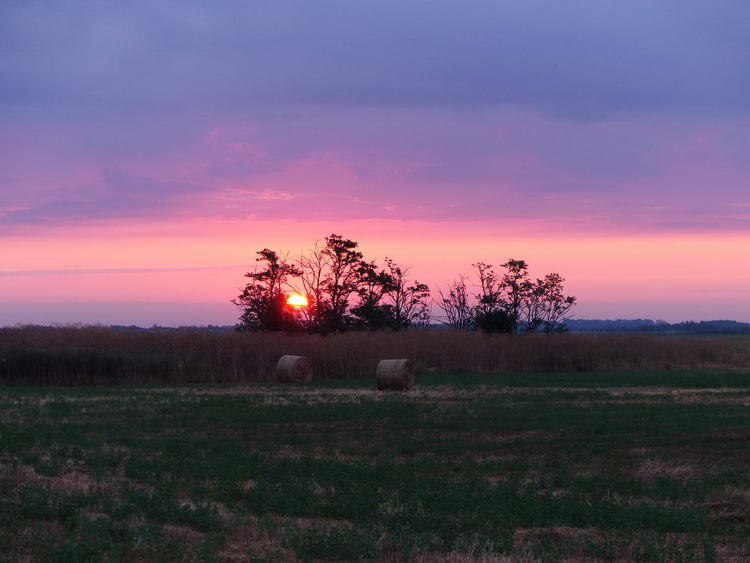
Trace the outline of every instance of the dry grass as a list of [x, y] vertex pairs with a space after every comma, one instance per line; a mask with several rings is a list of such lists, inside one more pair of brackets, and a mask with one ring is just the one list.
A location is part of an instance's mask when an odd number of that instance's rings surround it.
[[299, 560], [292, 550], [284, 547], [278, 538], [269, 533], [266, 528], [258, 524], [256, 520], [252, 520], [240, 526], [233, 528], [229, 534], [227, 542], [219, 555], [221, 561], [236, 561], [240, 562], [258, 560], [269, 560], [294, 562]]
[[664, 477], [680, 481], [686, 481], [697, 478], [701, 473], [700, 469], [692, 465], [668, 463], [660, 460], [648, 459], [643, 462], [635, 473], [635, 477], [640, 480], [649, 481]]
[[447, 554], [432, 553], [428, 553], [415, 559], [415, 563], [536, 563], [542, 560], [528, 556], [499, 556], [488, 554], [484, 555], [471, 553], [459, 552], [452, 552]]
[[327, 336], [256, 333], [220, 333], [197, 329], [170, 331], [144, 331], [91, 327], [76, 328], [21, 327], [0, 329], [0, 383], [75, 384], [128, 382], [239, 382], [270, 381], [278, 358], [286, 353], [310, 357], [317, 377], [372, 377], [379, 359], [397, 357], [410, 358], [418, 372], [466, 372], [485, 373], [686, 369], [697, 368], [750, 368], [750, 338], [734, 336], [636, 335], [628, 334], [569, 334], [553, 336], [535, 335], [519, 337], [433, 330], [415, 330], [403, 333], [350, 333]]
[[583, 560], [586, 556], [586, 548], [592, 544], [600, 544], [604, 542], [605, 537], [602, 532], [594, 528], [577, 528], [562, 526], [558, 527], [530, 528], [517, 528], [513, 535], [513, 545], [515, 550], [525, 551], [538, 545], [551, 544], [556, 546], [566, 553], [567, 557], [574, 560]]

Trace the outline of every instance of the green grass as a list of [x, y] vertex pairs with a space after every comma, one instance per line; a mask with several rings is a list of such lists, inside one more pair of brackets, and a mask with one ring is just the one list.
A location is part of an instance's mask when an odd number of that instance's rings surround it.
[[304, 386], [8, 387], [0, 389], [0, 560], [98, 561], [315, 560], [470, 560], [488, 555], [545, 559], [573, 558], [700, 561], [750, 555], [750, 372], [672, 371], [666, 372], [494, 375], [435, 375], [419, 378], [416, 393], [377, 393], [367, 380], [323, 381]]

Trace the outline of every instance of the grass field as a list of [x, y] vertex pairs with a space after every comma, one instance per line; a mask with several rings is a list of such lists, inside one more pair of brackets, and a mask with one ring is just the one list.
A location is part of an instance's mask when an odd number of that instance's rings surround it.
[[750, 368], [750, 335], [730, 335], [571, 333], [556, 335], [489, 335], [481, 333], [431, 329], [417, 329], [400, 332], [350, 332], [327, 335], [253, 332], [217, 332], [205, 329], [149, 330], [118, 329], [105, 327], [26, 327], [0, 328], [0, 384], [67, 385], [134, 383], [241, 383], [273, 380], [273, 370], [280, 356], [286, 354], [304, 355], [311, 360], [315, 372], [328, 378], [372, 377], [379, 360], [386, 358], [409, 358], [420, 373], [501, 373], [580, 372]]
[[136, 560], [143, 561], [225, 560], [246, 561], [340, 560], [500, 561], [577, 559], [624, 560], [748, 560], [750, 553], [750, 371], [696, 371], [422, 376], [417, 392], [379, 394], [368, 380], [320, 381], [308, 386], [249, 385], [64, 387], [0, 387], [0, 561], [36, 561]]

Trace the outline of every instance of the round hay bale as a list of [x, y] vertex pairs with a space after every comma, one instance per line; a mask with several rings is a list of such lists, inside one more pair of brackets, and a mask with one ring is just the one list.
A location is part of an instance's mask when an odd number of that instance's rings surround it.
[[313, 378], [313, 372], [311, 362], [305, 356], [285, 355], [279, 359], [275, 369], [275, 376], [278, 381], [286, 383], [293, 382], [310, 382]]
[[396, 390], [405, 391], [413, 389], [415, 380], [414, 372], [411, 364], [408, 359], [388, 359], [379, 361], [376, 371], [377, 390]]

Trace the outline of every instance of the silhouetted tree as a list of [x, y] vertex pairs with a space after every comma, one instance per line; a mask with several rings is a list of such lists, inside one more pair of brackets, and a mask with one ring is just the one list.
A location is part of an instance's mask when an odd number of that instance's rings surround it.
[[498, 275], [491, 264], [480, 262], [474, 263], [478, 278], [478, 292], [473, 295], [473, 305], [467, 296], [466, 286], [468, 278], [462, 276], [450, 286], [447, 295], [439, 291], [440, 299], [436, 305], [445, 313], [444, 321], [450, 326], [459, 330], [474, 328], [490, 332], [513, 333], [519, 332], [530, 333], [542, 330], [548, 333], [562, 331], [565, 316], [577, 301], [574, 297], [564, 295], [563, 285], [564, 279], [559, 274], [553, 273], [533, 282], [529, 279], [528, 266], [524, 260], [511, 259], [500, 266], [506, 270], [502, 275]]
[[394, 311], [392, 305], [382, 303], [384, 295], [392, 288], [393, 278], [385, 271], [378, 271], [374, 263], [367, 263], [362, 272], [361, 286], [358, 291], [359, 300], [356, 306], [350, 309], [354, 319], [355, 328], [374, 330], [383, 329], [396, 329], [396, 324]]
[[300, 256], [297, 263], [301, 272], [299, 280], [303, 292], [307, 296], [308, 306], [303, 309], [302, 313], [306, 329], [313, 331], [319, 331], [324, 323], [326, 315], [324, 293], [324, 281], [327, 275], [327, 259], [322, 250], [322, 243], [316, 242], [314, 248], [306, 254]]
[[459, 331], [469, 330], [474, 327], [472, 309], [466, 283], [468, 279], [466, 276], [460, 275], [448, 288], [446, 294], [438, 287], [438, 299], [436, 303], [437, 307], [443, 311], [444, 315], [443, 320], [452, 328]]
[[489, 333], [512, 333], [514, 329], [514, 325], [511, 318], [504, 309], [497, 309], [489, 312], [480, 312], [475, 315], [474, 321], [476, 328]]
[[337, 330], [346, 328], [346, 315], [350, 297], [359, 291], [373, 267], [364, 261], [362, 252], [357, 250], [358, 243], [346, 238], [333, 234], [326, 238], [326, 243], [323, 252], [329, 261], [329, 273], [324, 285], [330, 312], [329, 318], [330, 328]]
[[534, 282], [530, 283], [527, 293], [521, 304], [521, 313], [519, 322], [517, 328], [521, 333], [530, 333], [537, 332], [542, 323], [543, 298], [544, 294], [544, 285], [543, 280], [538, 279]]
[[507, 309], [508, 304], [503, 297], [503, 279], [498, 276], [491, 265], [483, 262], [478, 262], [473, 265], [477, 271], [479, 286], [479, 293], [475, 295], [477, 303], [473, 308], [473, 317], [476, 328], [491, 333], [508, 333], [514, 331], [514, 325]]
[[[409, 278], [410, 270], [386, 256], [384, 268], [379, 269], [375, 262], [365, 260], [357, 242], [332, 233], [293, 263], [269, 249], [259, 250], [256, 271], [245, 274], [249, 281], [233, 303], [242, 308], [239, 328], [249, 330], [304, 330], [325, 333], [350, 329], [395, 330], [427, 324], [430, 316], [430, 288], [425, 284]], [[576, 298], [564, 294], [564, 278], [555, 272], [531, 282], [525, 260], [510, 259], [499, 267], [505, 270], [499, 275], [490, 263], [480, 262], [473, 263], [478, 277], [478, 293], [470, 294], [467, 284], [469, 278], [462, 275], [449, 285], [445, 293], [438, 288], [435, 306], [443, 312], [441, 319], [453, 329], [508, 333], [559, 332], [564, 330], [565, 317], [576, 303]], [[287, 304], [286, 290], [295, 288], [306, 296], [307, 306], [295, 308]]]
[[292, 330], [300, 326], [297, 312], [286, 304], [286, 297], [284, 289], [290, 277], [298, 276], [302, 273], [295, 265], [288, 263], [285, 257], [280, 257], [275, 251], [264, 249], [256, 253], [260, 256], [256, 260], [262, 266], [254, 271], [244, 274], [250, 280], [237, 298], [233, 300], [234, 304], [242, 308], [239, 328], [245, 330]]
[[510, 320], [512, 328], [511, 332], [516, 332], [522, 319], [522, 313], [525, 301], [528, 297], [532, 287], [530, 280], [529, 282], [528, 266], [524, 260], [519, 260], [511, 259], [501, 265], [506, 269], [506, 273], [501, 277], [500, 286], [504, 293], [505, 310]]
[[410, 281], [409, 276], [410, 268], [396, 264], [390, 257], [385, 259], [387, 269], [385, 273], [388, 281], [385, 285], [385, 297], [387, 301], [386, 306], [390, 306], [393, 312], [394, 322], [394, 328], [400, 329], [427, 324], [430, 316], [429, 307], [430, 289], [427, 285], [416, 280]]
[[503, 308], [505, 304], [503, 298], [501, 280], [495, 272], [492, 265], [482, 262], [478, 262], [473, 265], [477, 271], [480, 292], [475, 295], [478, 304], [475, 306], [476, 314], [487, 314], [497, 310]]
[[576, 303], [576, 298], [572, 296], [568, 296], [564, 295], [564, 279], [559, 273], [552, 273], [545, 276], [544, 280], [540, 280], [542, 283], [543, 290], [540, 309], [541, 313], [540, 317], [544, 332], [548, 333], [557, 332], [561, 332], [565, 330], [564, 324], [565, 316]]
[[365, 262], [356, 242], [333, 233], [322, 243], [317, 243], [312, 251], [300, 257], [298, 264], [301, 271], [300, 280], [309, 302], [306, 313], [307, 324], [311, 330], [319, 332], [328, 332], [350, 328], [354, 324], [354, 320], [349, 314], [350, 299], [361, 290], [373, 266], [369, 263]]
[[400, 330], [412, 326], [425, 325], [429, 320], [429, 301], [430, 291], [428, 285], [408, 279], [409, 269], [399, 265], [389, 258], [385, 258], [387, 268], [378, 271], [374, 263], [366, 263], [363, 268], [362, 284], [359, 291], [359, 304], [350, 310], [356, 318], [357, 328]]

